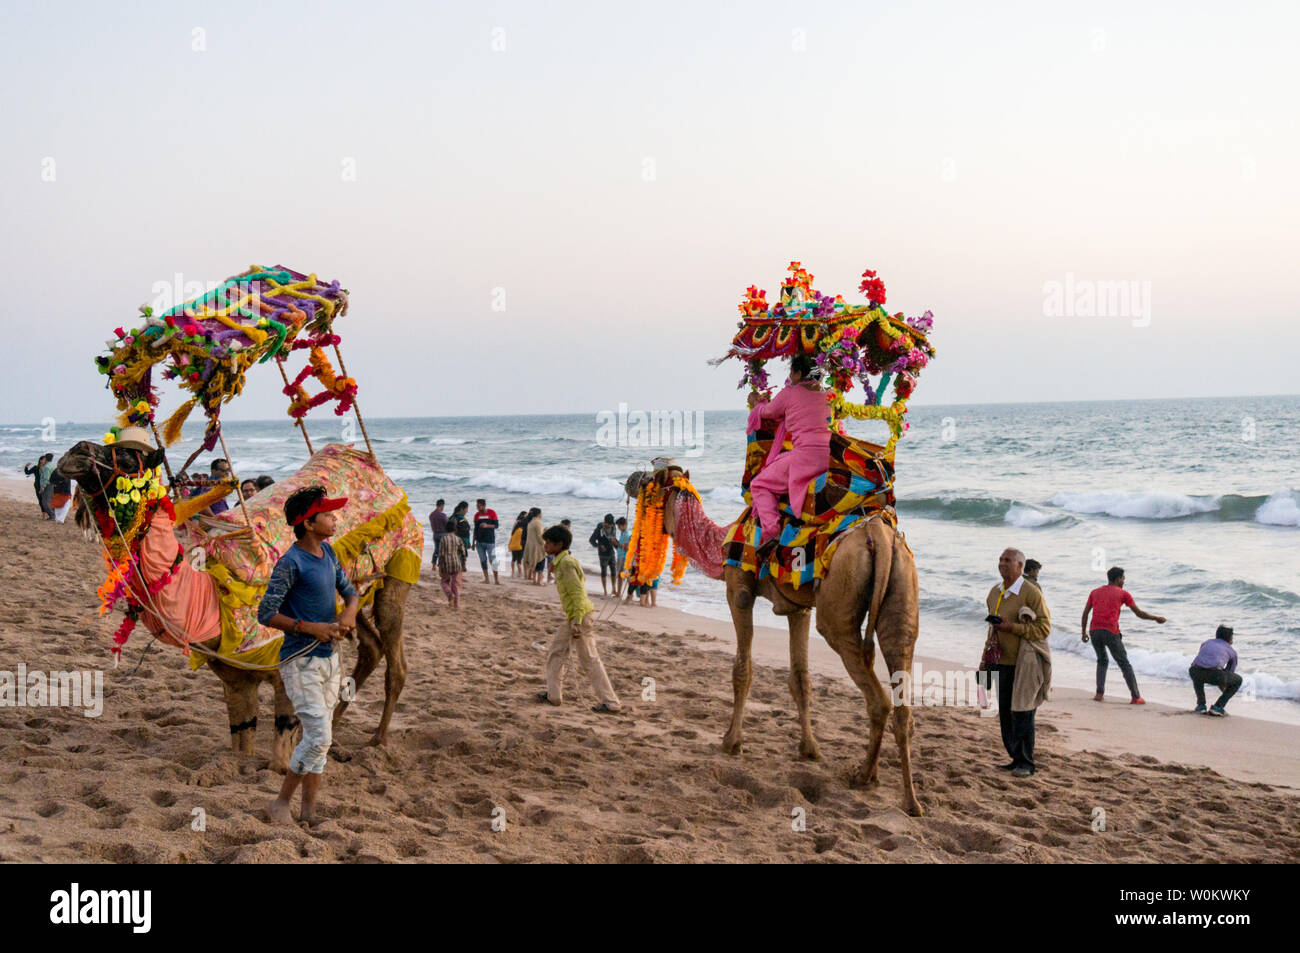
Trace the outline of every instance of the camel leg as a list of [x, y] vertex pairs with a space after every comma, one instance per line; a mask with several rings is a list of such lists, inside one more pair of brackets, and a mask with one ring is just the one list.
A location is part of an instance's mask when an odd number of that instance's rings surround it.
[[790, 664], [789, 687], [797, 706], [801, 733], [800, 755], [811, 760], [820, 760], [820, 751], [814, 736], [810, 716], [810, 705], [812, 690], [809, 668], [809, 641], [810, 611], [805, 610], [791, 613], [788, 619], [790, 642]]
[[386, 745], [390, 721], [406, 678], [407, 666], [404, 654], [403, 635], [404, 606], [411, 588], [410, 584], [390, 577], [376, 598], [374, 612], [376, 624], [386, 659], [385, 704], [379, 725], [370, 743], [381, 746]]
[[751, 654], [753, 635], [752, 609], [753, 603], [753, 593], [728, 581], [728, 601], [736, 636], [737, 645], [732, 675], [734, 704], [731, 724], [722, 741], [722, 750], [728, 754], [738, 754], [742, 749], [742, 725], [745, 705], [752, 682], [752, 661]]
[[255, 736], [258, 710], [257, 681], [246, 671], [223, 665], [224, 672], [221, 676], [225, 691], [231, 732], [232, 750], [238, 754], [252, 754], [255, 749]]
[[[382, 655], [380, 633], [363, 611], [357, 618], [358, 626], [357, 630], [358, 654], [352, 675], [353, 683], [352, 687], [357, 692], [376, 667]], [[332, 726], [335, 733], [350, 702], [350, 698], [342, 696], [333, 713]]]
[[275, 723], [275, 737], [272, 748], [271, 769], [278, 774], [286, 773], [295, 743], [295, 730], [300, 726], [293, 705], [285, 691], [282, 679], [277, 671], [273, 679]]
[[[888, 591], [882, 603], [877, 634], [883, 656], [892, 678], [895, 672], [911, 672], [914, 648], [918, 633], [918, 591], [915, 565], [911, 555], [899, 537], [895, 539]], [[911, 768], [910, 744], [913, 726], [913, 718], [906, 698], [893, 711], [893, 731], [899, 750], [905, 808], [911, 816], [920, 816], [924, 813], [915, 793]]]
[[854, 777], [854, 783], [865, 786], [878, 784], [878, 758], [892, 701], [873, 671], [875, 645], [871, 637], [863, 638], [863, 623], [868, 614], [874, 558], [863, 533], [857, 532], [846, 537], [839, 547], [817, 596], [817, 629], [841, 658], [848, 673], [863, 695], [867, 706], [870, 725], [866, 754]]

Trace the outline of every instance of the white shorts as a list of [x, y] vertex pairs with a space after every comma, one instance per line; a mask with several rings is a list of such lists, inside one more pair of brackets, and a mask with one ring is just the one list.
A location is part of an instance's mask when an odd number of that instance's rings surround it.
[[328, 658], [305, 656], [282, 663], [280, 671], [286, 694], [292, 703], [303, 730], [302, 738], [292, 754], [289, 767], [293, 773], [301, 775], [308, 773], [321, 774], [332, 739], [332, 716], [340, 696], [340, 662], [338, 649]]

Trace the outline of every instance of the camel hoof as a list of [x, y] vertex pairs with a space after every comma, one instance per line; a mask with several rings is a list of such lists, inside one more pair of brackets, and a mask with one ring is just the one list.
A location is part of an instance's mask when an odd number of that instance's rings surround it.
[[854, 774], [852, 786], [858, 788], [873, 788], [878, 787], [879, 783], [878, 775], [874, 773], [868, 774], [860, 770]]
[[742, 753], [742, 744], [740, 739], [732, 739], [729, 735], [722, 740], [721, 748], [724, 753], [730, 755], [736, 755]]
[[909, 804], [905, 805], [905, 809], [908, 815], [914, 817], [919, 817], [924, 816], [925, 812], [919, 802], [913, 801]]
[[387, 747], [387, 737], [376, 733], [370, 739], [368, 743], [370, 746], [381, 747]]
[[810, 760], [817, 761], [821, 760], [821, 755], [819, 747], [815, 742], [806, 742], [801, 744], [799, 749], [801, 757]]

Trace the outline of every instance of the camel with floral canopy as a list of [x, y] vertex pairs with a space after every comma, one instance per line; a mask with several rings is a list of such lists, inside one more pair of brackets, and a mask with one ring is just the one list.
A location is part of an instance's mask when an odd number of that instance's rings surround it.
[[[142, 621], [158, 641], [182, 648], [192, 669], [207, 664], [223, 682], [233, 751], [252, 755], [258, 719], [258, 686], [268, 680], [274, 687], [275, 734], [270, 766], [283, 773], [300, 728], [279, 676], [281, 633], [257, 624], [256, 610], [277, 558], [293, 544], [294, 535], [284, 518], [284, 500], [298, 488], [322, 484], [331, 497], [347, 496], [331, 546], [360, 593], [363, 610], [357, 617], [358, 659], [334, 722], [382, 658], [387, 660], [384, 709], [371, 743], [383, 745], [407, 674], [401, 630], [405, 601], [420, 572], [423, 532], [402, 490], [385, 475], [374, 454], [356, 403], [356, 382], [347, 376], [332, 323], [347, 311], [348, 295], [338, 284], [284, 268], [252, 267], [201, 296], [160, 313], [143, 306], [138, 328], [118, 328], [96, 363], [119, 407], [119, 422], [99, 443], [80, 441], [59, 460], [59, 472], [78, 481], [86, 504], [77, 521], [101, 537], [108, 577], [99, 590], [102, 614], [122, 605], [126, 614], [111, 648], [116, 664], [135, 624]], [[292, 419], [301, 432], [310, 458], [300, 470], [213, 517], [208, 508], [240, 485], [237, 477], [208, 488], [182, 476], [200, 453], [225, 445], [219, 415], [222, 406], [241, 392], [249, 368], [272, 360], [280, 369]], [[313, 449], [304, 420], [309, 409], [332, 401], [339, 416], [353, 409], [366, 450], [341, 443]], [[180, 438], [185, 418], [198, 405], [209, 418], [203, 441], [175, 474], [165, 451]], [[159, 365], [164, 379], [172, 379], [192, 395], [159, 428], [153, 413], [161, 398], [153, 374]], [[308, 363], [291, 381], [284, 366], [296, 350], [307, 350]], [[310, 376], [324, 386], [314, 397], [302, 386]], [[332, 347], [340, 370], [337, 375], [324, 350]], [[345, 419], [345, 440], [354, 429]]]
[[[864, 696], [871, 726], [865, 756], [852, 779], [860, 785], [877, 785], [880, 747], [890, 714], [900, 757], [904, 808], [914, 817], [924, 813], [913, 788], [910, 749], [913, 721], [906, 693], [897, 706], [873, 671], [877, 642], [891, 676], [910, 673], [918, 628], [918, 581], [913, 556], [897, 524], [893, 491], [895, 447], [905, 428], [906, 401], [915, 387], [917, 376], [935, 353], [928, 339], [932, 315], [910, 319], [884, 311], [885, 287], [873, 271], [865, 272], [861, 288], [869, 303], [859, 307], [814, 291], [810, 274], [793, 261], [778, 304], [768, 307], [764, 292], [751, 285], [740, 307], [742, 319], [727, 356], [743, 359], [747, 368], [740, 384], [763, 397], [769, 388], [763, 364], [774, 358], [808, 355], [829, 378], [827, 405], [832, 441], [827, 472], [810, 482], [803, 500], [784, 500], [779, 541], [769, 555], [762, 552], [749, 487], [768, 458], [778, 429], [762, 424], [749, 437], [742, 487], [748, 506], [738, 519], [722, 527], [710, 520], [686, 472], [668, 462], [630, 476], [625, 489], [638, 503], [630, 551], [636, 554], [633, 584], [647, 584], [658, 578], [668, 560], [663, 537], [672, 539], [671, 580], [679, 583], [688, 565], [724, 582], [737, 640], [732, 672], [733, 712], [721, 746], [728, 755], [741, 752], [745, 703], [752, 683], [753, 606], [757, 597], [769, 600], [776, 614], [787, 618], [790, 643], [790, 690], [797, 706], [803, 758], [821, 758], [811, 721], [808, 643], [811, 617]], [[892, 434], [883, 447], [847, 436], [840, 425], [845, 418], [883, 420]], [[864, 388], [866, 398], [857, 404], [845, 396], [856, 381]], [[885, 393], [892, 383], [894, 400], [886, 405]]]

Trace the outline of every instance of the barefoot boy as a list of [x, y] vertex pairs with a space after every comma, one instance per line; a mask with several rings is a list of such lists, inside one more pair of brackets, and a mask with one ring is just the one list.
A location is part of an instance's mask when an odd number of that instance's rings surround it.
[[[295, 491], [285, 502], [286, 521], [293, 527], [297, 541], [277, 562], [258, 610], [258, 623], [285, 631], [280, 657], [282, 682], [302, 727], [302, 738], [294, 751], [278, 797], [267, 809], [273, 823], [291, 823], [290, 802], [295, 789], [302, 783], [301, 819], [313, 825], [317, 822], [315, 807], [327, 753], [332, 740], [332, 715], [340, 694], [340, 668], [334, 640], [355, 630], [359, 598], [327, 541], [337, 528], [334, 512], [346, 504], [346, 498], [328, 499], [322, 486], [314, 486]], [[345, 610], [336, 618], [336, 592], [345, 599]]]
[[592, 685], [599, 702], [592, 710], [599, 713], [619, 712], [621, 706], [599, 657], [592, 628], [594, 608], [586, 593], [584, 573], [579, 562], [569, 551], [573, 536], [567, 528], [556, 525], [546, 530], [542, 536], [546, 553], [553, 558], [553, 568], [566, 619], [553, 634], [547, 651], [546, 666], [547, 691], [537, 694], [538, 700], [559, 706], [562, 702], [563, 673], [568, 661], [571, 643], [575, 643], [582, 668]]

